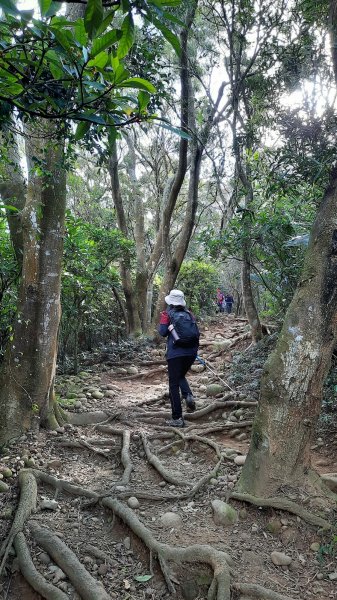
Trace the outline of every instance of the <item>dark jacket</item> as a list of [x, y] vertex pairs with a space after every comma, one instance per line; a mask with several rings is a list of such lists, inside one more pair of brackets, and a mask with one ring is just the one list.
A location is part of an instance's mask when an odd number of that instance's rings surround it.
[[196, 356], [198, 349], [198, 345], [191, 347], [187, 348], [174, 345], [172, 336], [168, 329], [170, 322], [170, 318], [168, 313], [166, 310], [161, 313], [160, 319], [160, 323], [158, 329], [159, 334], [164, 337], [168, 337], [167, 342], [167, 349], [166, 356], [167, 360], [183, 356]]

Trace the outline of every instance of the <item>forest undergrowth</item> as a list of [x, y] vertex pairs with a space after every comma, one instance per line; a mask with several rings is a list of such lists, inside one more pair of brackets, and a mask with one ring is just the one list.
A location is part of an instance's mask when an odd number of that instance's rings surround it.
[[[249, 446], [250, 431], [258, 396], [263, 364], [276, 339], [275, 334], [264, 338], [258, 345], [252, 346], [246, 320], [219, 315], [203, 327], [200, 354], [222, 381], [208, 369], [196, 364], [189, 378], [197, 401], [197, 412], [186, 415], [187, 428], [175, 431], [164, 426], [164, 420], [169, 414], [164, 347], [122, 345], [121, 351], [98, 356], [77, 375], [61, 374], [56, 382], [59, 402], [68, 420], [56, 431], [32, 431], [2, 450], [0, 461], [0, 522], [1, 600], [67, 600], [132, 600], [168, 598], [191, 600], [247, 600], [252, 599], [289, 600], [315, 598], [321, 600], [337, 598], [337, 545], [333, 527], [336, 521], [335, 504], [321, 495], [303, 490], [300, 498], [292, 489], [283, 490], [279, 498], [267, 499], [242, 498], [234, 489]], [[312, 464], [320, 474], [337, 472], [336, 454], [337, 436], [335, 415], [328, 401], [335, 376], [332, 372], [326, 396], [325, 408], [312, 450]], [[225, 512], [221, 503], [229, 504], [232, 509]]]

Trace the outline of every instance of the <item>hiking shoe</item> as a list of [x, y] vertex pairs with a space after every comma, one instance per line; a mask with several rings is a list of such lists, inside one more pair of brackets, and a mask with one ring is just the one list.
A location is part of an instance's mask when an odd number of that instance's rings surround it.
[[197, 409], [196, 408], [195, 400], [192, 394], [188, 394], [185, 400], [186, 402], [187, 412], [193, 412]]
[[166, 426], [181, 428], [185, 427], [185, 423], [183, 419], [184, 418], [172, 419], [174, 418], [165, 421], [165, 423]]

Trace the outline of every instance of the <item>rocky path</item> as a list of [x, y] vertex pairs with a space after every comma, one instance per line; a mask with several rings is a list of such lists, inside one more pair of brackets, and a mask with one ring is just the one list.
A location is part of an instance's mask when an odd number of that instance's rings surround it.
[[[247, 600], [255, 598], [283, 599], [336, 598], [337, 568], [331, 531], [324, 533], [295, 514], [269, 507], [263, 508], [239, 501], [232, 496], [248, 448], [251, 424], [258, 396], [258, 381], [268, 346], [267, 342], [258, 355], [253, 354], [245, 321], [221, 316], [203, 330], [200, 354], [223, 381], [200, 365], [194, 365], [190, 380], [197, 402], [197, 412], [186, 416], [187, 428], [175, 432], [163, 425], [169, 414], [164, 349], [150, 348], [145, 357], [113, 365], [102, 364], [82, 372], [77, 376], [59, 377], [57, 386], [61, 404], [72, 417], [58, 432], [29, 433], [4, 451], [0, 458], [1, 485], [0, 532], [1, 540], [8, 541], [13, 521], [26, 497], [26, 515], [23, 529], [33, 562], [49, 587], [43, 595], [33, 591], [26, 581], [36, 582], [31, 570], [22, 577], [22, 546], [4, 543], [2, 553], [10, 552], [2, 576], [1, 600], [36, 599], [132, 600], [168, 598], [187, 599]], [[320, 498], [302, 497], [302, 506], [331, 522], [334, 516]], [[313, 451], [316, 465], [329, 471], [337, 470], [333, 457], [328, 457], [322, 442]], [[251, 376], [245, 379], [241, 368], [245, 361], [250, 364]], [[17, 510], [20, 488], [21, 500]]]

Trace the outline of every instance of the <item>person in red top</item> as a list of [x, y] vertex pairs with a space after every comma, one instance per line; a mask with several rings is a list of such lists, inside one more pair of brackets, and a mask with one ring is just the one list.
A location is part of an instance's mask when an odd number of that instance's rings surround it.
[[183, 347], [175, 344], [174, 334], [170, 317], [173, 311], [179, 313], [183, 312], [189, 314], [191, 319], [194, 319], [193, 315], [187, 310], [183, 292], [179, 290], [171, 290], [170, 294], [164, 298], [169, 308], [161, 313], [158, 331], [163, 337], [167, 337], [167, 349], [166, 356], [168, 368], [170, 398], [172, 413], [172, 419], [166, 421], [166, 425], [174, 427], [184, 427], [185, 425], [182, 413], [182, 408], [180, 394], [180, 389], [189, 412], [193, 412], [196, 409], [195, 402], [192, 392], [185, 376], [196, 358], [198, 349], [198, 342], [196, 341], [194, 345], [189, 347]]
[[223, 301], [224, 303], [224, 295], [219, 287], [218, 289], [217, 287], [217, 292], [216, 299], [217, 305], [219, 309], [219, 312], [224, 312]]

